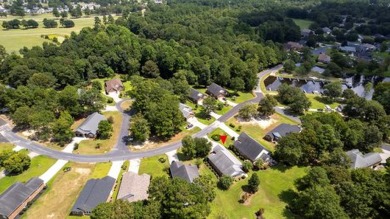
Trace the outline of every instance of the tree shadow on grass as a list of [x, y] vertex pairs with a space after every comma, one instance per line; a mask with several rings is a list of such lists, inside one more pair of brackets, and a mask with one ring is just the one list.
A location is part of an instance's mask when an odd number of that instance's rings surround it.
[[317, 96], [315, 97], [314, 98], [314, 99], [324, 104], [330, 104], [334, 103], [334, 102], [331, 98], [322, 96]]
[[283, 216], [287, 218], [296, 218], [296, 214], [295, 216], [291, 211], [289, 207], [290, 203], [291, 205], [294, 198], [295, 199], [297, 195], [297, 193], [291, 189], [287, 190], [282, 192], [278, 195], [280, 199], [281, 200], [286, 203], [287, 203], [287, 205], [283, 210]]
[[284, 173], [286, 171], [292, 168], [290, 167], [292, 166], [288, 166], [280, 163], [271, 167], [270, 168], [274, 170], [277, 170]]

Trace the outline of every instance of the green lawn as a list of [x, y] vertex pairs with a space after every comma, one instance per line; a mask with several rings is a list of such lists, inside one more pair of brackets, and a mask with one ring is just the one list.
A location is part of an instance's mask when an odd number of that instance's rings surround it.
[[298, 25], [301, 29], [308, 29], [309, 27], [313, 22], [309, 20], [299, 19], [293, 19], [293, 20], [297, 26]]
[[330, 107], [334, 109], [335, 108], [340, 104], [336, 102], [330, 103], [326, 103], [322, 100], [321, 96], [313, 94], [306, 94], [311, 103], [311, 104], [310, 108], [315, 109], [324, 109], [325, 107], [325, 105], [329, 105]]
[[90, 177], [91, 178], [101, 178], [106, 177], [111, 167], [112, 163], [110, 162], [105, 162], [101, 163], [97, 163], [94, 168]]
[[[212, 140], [214, 139], [210, 138], [214, 135], [226, 135], [227, 137], [225, 144], [223, 144], [226, 147], [228, 147], [234, 143], [234, 142], [228, 134], [221, 129], [219, 128], [216, 129], [210, 133], [209, 132], [208, 137]], [[222, 140], [221, 142], [219, 139], [218, 143], [222, 144]]]
[[0, 152], [7, 150], [12, 150], [14, 147], [15, 146], [11, 143], [0, 143]]
[[31, 160], [31, 164], [29, 168], [29, 169], [18, 175], [12, 176], [5, 176], [4, 178], [0, 179], [0, 193], [1, 193], [7, 189], [8, 187], [17, 182], [25, 182], [29, 180], [29, 179], [33, 177], [37, 177], [41, 175], [49, 169], [56, 161], [57, 160], [44, 156], [40, 155], [40, 156], [35, 157]]
[[228, 105], [229, 106], [225, 106], [220, 110], [215, 110], [215, 114], [216, 113], [220, 115], [224, 115], [225, 114], [233, 108], [232, 106]]
[[[44, 42], [52, 42], [49, 40], [43, 39], [40, 35], [49, 35], [52, 37], [57, 37], [61, 43], [65, 38], [65, 36], [69, 36], [73, 32], [79, 32], [82, 28], [86, 27], [93, 26], [94, 22], [94, 16], [80, 18], [76, 19], [71, 19], [75, 22], [75, 27], [71, 28], [64, 28], [60, 27], [56, 28], [44, 28], [42, 20], [45, 18], [52, 19], [54, 18], [52, 14], [42, 14], [44, 15], [30, 16], [26, 16], [22, 19], [34, 19], [39, 23], [39, 27], [35, 29], [29, 29], [25, 30], [21, 29], [11, 30], [0, 30], [0, 42], [6, 49], [8, 53], [14, 52], [18, 52], [21, 48], [25, 46], [30, 48], [33, 46], [40, 46]], [[0, 23], [16, 18], [21, 19], [20, 17], [9, 16], [6, 18], [0, 18]], [[59, 20], [56, 21], [59, 23]]]
[[241, 187], [247, 184], [249, 177], [247, 179], [237, 182], [227, 191], [216, 190], [216, 198], [211, 204], [211, 213], [209, 218], [229, 218], [233, 219], [250, 218], [254, 218], [254, 213], [261, 208], [265, 209], [264, 218], [271, 219], [290, 218], [292, 217], [291, 213], [285, 210], [286, 201], [292, 197], [289, 195], [288, 190], [295, 189], [294, 182], [297, 179], [303, 177], [306, 173], [304, 168], [295, 167], [288, 169], [273, 167], [275, 168], [257, 172], [260, 179], [260, 184], [259, 191], [251, 197], [249, 204], [243, 205], [238, 202], [243, 192]]
[[[139, 174], [141, 174], [145, 173], [150, 175], [153, 177], [157, 177], [161, 176], [168, 177], [168, 173], [169, 163], [168, 159], [166, 155], [158, 155], [160, 156], [156, 156], [142, 159], [141, 162], [139, 170]], [[161, 158], [165, 159], [165, 162], [162, 163], [158, 160]]]
[[241, 92], [239, 91], [236, 96], [236, 94], [234, 94], [234, 92], [230, 90], [228, 90], [231, 94], [231, 96], [227, 98], [229, 100], [236, 103], [240, 103], [250, 100], [254, 98], [254, 95], [251, 93]]

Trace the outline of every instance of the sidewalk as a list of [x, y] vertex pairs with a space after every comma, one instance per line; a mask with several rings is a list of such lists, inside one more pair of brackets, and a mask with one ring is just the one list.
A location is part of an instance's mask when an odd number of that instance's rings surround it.
[[201, 129], [203, 129], [207, 127], [206, 125], [198, 121], [197, 118], [193, 117], [191, 119], [190, 117], [187, 121], [193, 125], [200, 128]]
[[228, 134], [229, 136], [234, 137], [236, 138], [234, 139], [237, 139], [239, 135], [239, 134], [234, 131], [224, 123], [220, 123], [219, 128], [220, 128]]
[[210, 115], [211, 116], [215, 118], [216, 119], [217, 119], [221, 117], [222, 116], [213, 112], [211, 112]]

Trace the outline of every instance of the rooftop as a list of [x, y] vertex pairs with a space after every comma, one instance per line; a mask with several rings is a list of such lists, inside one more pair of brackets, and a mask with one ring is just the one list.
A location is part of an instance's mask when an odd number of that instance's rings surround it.
[[351, 168], [355, 169], [357, 168], [361, 168], [370, 167], [382, 161], [381, 156], [380, 157], [379, 153], [368, 153], [364, 155], [357, 149], [354, 149], [346, 152], [347, 156], [351, 159]]
[[117, 199], [127, 200], [127, 201], [132, 202], [149, 199], [148, 198], [148, 193], [147, 193], [150, 183], [150, 175], [145, 174], [139, 175], [135, 173], [129, 172], [127, 172], [123, 174], [118, 194]]
[[81, 133], [84, 134], [92, 133], [92, 134], [96, 135], [98, 128], [99, 123], [104, 120], [106, 120], [106, 118], [101, 114], [97, 112], [95, 112], [87, 117], [85, 121], [78, 127], [76, 131]]
[[227, 92], [224, 88], [218, 85], [218, 84], [213, 83], [211, 84], [207, 87], [207, 91], [211, 94], [215, 96], [221, 95], [222, 94], [226, 94]]
[[189, 98], [195, 101], [197, 101], [203, 98], [204, 98], [204, 94], [203, 94], [197, 90], [192, 88], [191, 87], [189, 94]]
[[241, 154], [249, 159], [249, 160], [254, 161], [258, 159], [263, 153], [267, 154], [270, 152], [267, 150], [259, 143], [244, 132], [243, 132], [239, 135], [238, 140], [234, 142], [234, 146], [240, 153]]
[[296, 133], [300, 132], [301, 128], [300, 127], [296, 125], [292, 125], [283, 123], [284, 124], [281, 124], [266, 134], [269, 135], [280, 135], [278, 136], [283, 137], [290, 133]]
[[183, 179], [190, 183], [192, 183], [194, 180], [195, 179], [199, 177], [199, 174], [198, 169], [196, 166], [192, 165], [185, 165], [182, 163], [178, 161], [173, 161], [170, 166], [170, 170], [172, 177], [178, 177]]
[[216, 146], [213, 151], [208, 157], [209, 161], [217, 170], [221, 175], [225, 175], [233, 177], [239, 176], [245, 174], [241, 168], [242, 164], [241, 163], [237, 158], [226, 149], [221, 147], [222, 146]]

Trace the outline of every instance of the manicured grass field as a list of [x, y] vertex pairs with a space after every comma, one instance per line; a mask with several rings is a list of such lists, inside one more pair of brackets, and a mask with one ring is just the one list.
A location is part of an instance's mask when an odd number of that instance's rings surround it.
[[275, 113], [275, 114], [271, 116], [271, 119], [275, 121], [275, 122], [270, 125], [266, 128], [265, 129], [261, 128], [258, 124], [250, 123], [240, 123], [236, 118], [232, 118], [227, 121], [225, 125], [229, 125], [231, 123], [235, 125], [235, 127], [241, 126], [241, 132], [245, 132], [254, 139], [260, 143], [264, 146], [269, 150], [274, 151], [275, 144], [274, 146], [274, 144], [263, 139], [264, 136], [270, 131], [282, 123], [292, 124], [296, 124], [295, 122], [279, 114]]
[[[89, 17], [84, 17], [76, 19], [71, 19], [75, 22], [75, 27], [71, 28], [64, 28], [60, 27], [54, 28], [43, 28], [43, 19], [46, 18], [50, 19], [54, 19], [53, 14], [42, 14], [42, 15], [19, 17], [9, 16], [6, 18], [0, 18], [0, 23], [10, 20], [15, 19], [26, 19], [24, 20], [33, 19], [39, 23], [39, 27], [35, 29], [29, 29], [25, 30], [21, 29], [9, 30], [0, 29], [0, 44], [4, 46], [9, 53], [14, 52], [19, 52], [19, 50], [25, 46], [29, 48], [42, 45], [43, 42], [51, 42], [51, 41], [41, 38], [41, 35], [49, 35], [57, 37], [60, 42], [65, 39], [65, 36], [68, 36], [73, 32], [79, 33], [82, 28], [87, 27], [92, 27], [94, 23], [94, 14]], [[60, 19], [57, 19], [58, 24]]]
[[257, 172], [260, 179], [260, 184], [259, 191], [250, 199], [250, 203], [245, 205], [241, 204], [238, 202], [243, 192], [242, 187], [243, 185], [247, 185], [249, 177], [233, 184], [230, 189], [226, 191], [216, 190], [216, 198], [211, 204], [211, 213], [208, 218], [227, 218], [231, 219], [244, 218], [255, 218], [253, 214], [261, 208], [265, 209], [264, 217], [270, 219], [291, 218], [291, 213], [285, 210], [286, 203], [291, 197], [288, 192], [289, 189], [295, 190], [294, 181], [297, 179], [305, 175], [305, 168], [293, 167], [289, 169], [275, 167], [267, 170]]
[[[156, 156], [142, 159], [141, 162], [139, 170], [139, 174], [144, 174], [142, 173], [150, 174], [153, 178], [162, 176], [164, 177], [168, 177], [168, 173], [169, 163], [168, 159], [166, 155], [158, 155], [160, 156]], [[158, 160], [161, 158], [165, 159], [165, 161], [166, 162], [162, 163]]]
[[[44, 194], [29, 208], [23, 216], [23, 218], [67, 218], [73, 205], [82, 189], [87, 181], [89, 179], [94, 168], [94, 165], [90, 164], [82, 163], [68, 163], [66, 166], [72, 169], [68, 172], [59, 171], [53, 179], [48, 183], [48, 187]], [[95, 171], [97, 168], [95, 166]]]
[[17, 182], [25, 182], [29, 180], [29, 179], [33, 177], [37, 177], [41, 175], [49, 169], [56, 161], [57, 160], [41, 155], [36, 157], [35, 157], [31, 160], [31, 164], [29, 168], [29, 169], [18, 175], [12, 176], [4, 176], [6, 177], [0, 179], [0, 193], [1, 193], [7, 189], [8, 187]]
[[220, 115], [224, 115], [225, 114], [233, 108], [232, 106], [228, 105], [229, 106], [225, 106], [220, 110], [215, 110], [215, 114], [216, 113]]
[[[107, 118], [111, 117], [112, 115], [114, 121], [113, 126], [113, 132], [111, 138], [104, 140], [96, 139], [92, 139], [84, 140], [79, 143], [79, 147], [77, 150], [73, 151], [73, 153], [84, 154], [100, 154], [108, 152], [112, 149], [116, 143], [118, 139], [120, 132], [122, 117], [120, 112], [110, 111], [106, 112], [102, 114]], [[96, 147], [99, 142], [100, 144], [100, 148], [94, 148]]]
[[299, 19], [293, 19], [293, 20], [297, 26], [298, 25], [301, 29], [308, 29], [309, 27], [313, 22], [309, 20]]
[[[228, 90], [231, 94], [231, 96], [227, 98], [229, 100], [236, 103], [240, 103], [253, 99], [255, 96], [251, 93], [238, 92], [237, 94], [238, 95], [234, 94], [234, 92], [230, 90]], [[234, 96], [236, 97], [234, 97], [235, 99], [233, 100], [232, 96]]]
[[101, 178], [105, 177], [108, 173], [111, 167], [112, 163], [110, 162], [101, 162], [103, 163], [98, 163], [94, 166], [93, 171], [90, 177], [91, 178]]
[[0, 143], [0, 153], [3, 151], [8, 150], [12, 150], [14, 147], [15, 146], [11, 143]]

